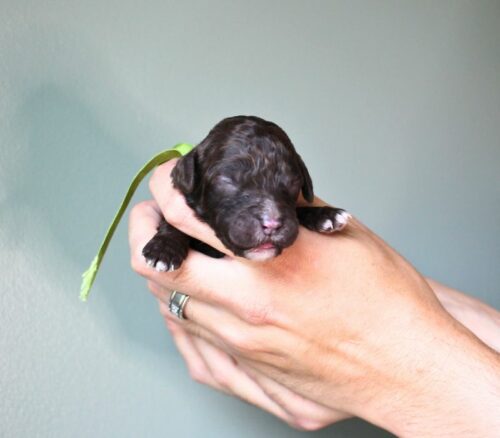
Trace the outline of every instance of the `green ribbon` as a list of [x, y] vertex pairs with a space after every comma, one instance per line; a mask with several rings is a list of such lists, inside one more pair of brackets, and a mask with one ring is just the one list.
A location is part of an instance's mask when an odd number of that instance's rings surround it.
[[133, 179], [125, 196], [122, 201], [120, 207], [106, 233], [97, 254], [94, 258], [89, 267], [82, 275], [82, 281], [80, 291], [80, 299], [86, 302], [101, 263], [112, 237], [131, 199], [139, 184], [148, 173], [157, 166], [174, 158], [186, 155], [194, 148], [191, 144], [181, 143], [168, 150], [161, 152], [155, 156], [143, 166]]

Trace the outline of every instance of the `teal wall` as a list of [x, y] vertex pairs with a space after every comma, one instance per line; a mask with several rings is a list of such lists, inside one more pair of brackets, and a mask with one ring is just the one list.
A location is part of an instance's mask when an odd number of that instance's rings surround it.
[[[152, 154], [179, 141], [198, 142], [221, 117], [238, 114], [256, 114], [279, 123], [289, 134], [308, 165], [320, 197], [351, 210], [399, 250], [423, 272], [500, 307], [500, 1], [341, 2], [327, 1], [40, 1], [0, 0], [0, 436], [11, 437], [283, 437], [304, 436], [256, 409], [191, 382], [143, 282], [129, 268], [125, 223], [119, 228], [88, 304], [78, 302], [79, 275], [88, 265], [132, 175]], [[357, 437], [386, 435], [361, 421], [347, 421], [314, 436]], [[135, 199], [147, 197], [145, 186]]]

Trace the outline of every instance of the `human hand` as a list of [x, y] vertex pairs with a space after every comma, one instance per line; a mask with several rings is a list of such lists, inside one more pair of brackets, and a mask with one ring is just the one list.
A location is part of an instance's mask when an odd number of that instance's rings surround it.
[[[465, 349], [498, 366], [498, 358], [475, 343], [475, 338], [444, 312], [425, 280], [398, 254], [356, 220], [343, 233], [325, 237], [302, 229], [294, 245], [277, 258], [265, 264], [256, 264], [229, 256], [217, 261], [192, 251], [179, 272], [158, 273], [147, 268], [140, 255], [142, 247], [154, 233], [159, 213], [152, 214], [153, 204], [147, 204], [151, 210], [146, 221], [143, 206], [135, 209], [131, 219], [132, 263], [136, 271], [147, 277], [151, 289], [165, 303], [175, 288], [192, 296], [186, 308], [187, 321], [177, 321], [167, 313], [167, 317], [181, 325], [183, 331], [203, 340], [236, 358], [239, 368], [253, 376], [257, 375], [331, 411], [360, 416], [397, 433], [408, 433], [408, 409], [401, 408], [434, 400], [433, 407], [420, 407], [418, 415], [427, 420], [445, 412], [445, 408], [479, 415], [477, 408], [464, 402], [464, 387], [435, 377], [435, 369], [447, 365], [454, 376], [470, 373], [467, 357], [456, 357], [466, 362], [466, 373], [446, 361]], [[195, 219], [179, 194], [169, 187], [169, 165], [156, 171], [151, 183], [151, 189], [166, 219], [175, 226], [221, 250], [225, 250], [209, 228]]]
[[[346, 418], [351, 415], [322, 405], [297, 394], [275, 381], [237, 361], [230, 353], [198, 336], [188, 333], [182, 323], [169, 312], [168, 304], [169, 291], [163, 289], [159, 283], [149, 281], [148, 285], [156, 296], [161, 297], [158, 300], [161, 313], [178, 349], [186, 362], [191, 377], [198, 382], [230, 395], [235, 396], [264, 410], [276, 416], [296, 429], [311, 430], [319, 429]], [[156, 226], [160, 218], [161, 213], [157, 205], [154, 201], [138, 204], [132, 211], [130, 223], [130, 232], [131, 247], [140, 252], [142, 243]], [[143, 263], [133, 255], [133, 263]]]
[[[295, 428], [307, 430], [320, 429], [350, 417], [350, 415], [324, 406], [307, 399], [251, 370], [245, 368], [226, 352], [201, 338], [189, 334], [172, 316], [167, 305], [163, 301], [158, 300], [161, 313], [176, 345], [186, 364], [193, 380], [230, 395], [235, 396], [276, 416]], [[499, 350], [500, 317], [498, 312], [478, 300], [445, 286], [431, 279], [426, 279], [445, 309], [456, 319], [492, 348]], [[157, 294], [161, 293], [156, 284], [150, 286]]]
[[277, 417], [296, 429], [305, 430], [317, 430], [349, 417], [350, 415], [322, 405], [306, 398], [289, 389], [259, 372], [250, 368], [239, 362], [227, 352], [199, 337], [188, 333], [182, 325], [172, 320], [168, 306], [160, 300], [160, 310], [176, 345], [187, 365], [190, 375], [195, 381], [259, 407]]

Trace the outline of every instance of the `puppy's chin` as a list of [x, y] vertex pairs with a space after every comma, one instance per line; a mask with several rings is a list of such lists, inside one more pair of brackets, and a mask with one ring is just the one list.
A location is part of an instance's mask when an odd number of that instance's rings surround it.
[[269, 246], [265, 244], [258, 247], [246, 250], [243, 252], [243, 256], [248, 259], [254, 261], [265, 261], [271, 259], [275, 257], [281, 253], [280, 249], [274, 246]]

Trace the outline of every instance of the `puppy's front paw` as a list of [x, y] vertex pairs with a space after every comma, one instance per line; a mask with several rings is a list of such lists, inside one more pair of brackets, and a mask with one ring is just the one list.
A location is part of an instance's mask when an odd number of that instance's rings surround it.
[[173, 242], [161, 235], [157, 234], [147, 243], [142, 252], [147, 264], [159, 272], [173, 271], [180, 267], [187, 254], [187, 247], [184, 245], [176, 245], [176, 242]]
[[349, 220], [352, 216], [347, 212], [345, 210], [331, 207], [297, 207], [297, 213], [300, 224], [311, 230], [327, 234], [342, 230], [347, 224]]
[[331, 233], [342, 230], [346, 226], [348, 222], [351, 218], [351, 214], [344, 210], [340, 209], [335, 209], [331, 208], [335, 211], [327, 211], [320, 219], [318, 223], [318, 231], [322, 233]]

